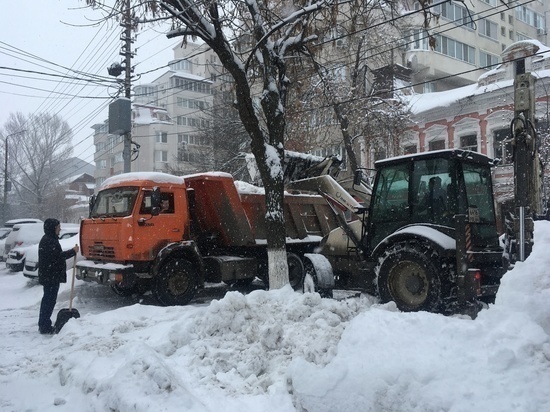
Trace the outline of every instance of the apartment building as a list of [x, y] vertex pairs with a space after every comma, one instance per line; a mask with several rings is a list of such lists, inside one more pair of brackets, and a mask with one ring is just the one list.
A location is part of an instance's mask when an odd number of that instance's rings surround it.
[[[174, 59], [168, 63], [169, 69], [150, 84], [141, 84], [134, 86], [132, 104], [132, 129], [131, 138], [134, 143], [132, 157], [131, 172], [154, 171], [184, 174], [209, 170], [212, 163], [212, 145], [206, 136], [210, 127], [214, 100], [212, 89], [224, 79], [216, 75], [220, 70], [217, 60], [217, 56], [204, 45], [190, 43], [183, 47], [179, 45], [174, 48]], [[108, 133], [108, 119], [104, 123], [93, 125], [95, 150], [94, 160], [96, 165], [95, 175], [97, 187], [108, 177], [122, 173], [124, 169], [124, 162], [122, 154], [124, 137], [120, 135], [112, 135]]]
[[412, 69], [412, 83], [416, 92], [420, 93], [444, 91], [474, 83], [484, 72], [493, 68], [501, 62], [501, 53], [513, 43], [524, 40], [537, 40], [544, 44], [549, 44], [550, 4], [549, 0], [474, 0], [465, 2], [457, 1], [442, 2], [432, 1], [431, 13], [428, 27], [423, 29], [424, 17], [420, 1], [403, 0], [403, 5], [411, 15], [406, 37], [404, 41], [405, 54], [403, 63]]

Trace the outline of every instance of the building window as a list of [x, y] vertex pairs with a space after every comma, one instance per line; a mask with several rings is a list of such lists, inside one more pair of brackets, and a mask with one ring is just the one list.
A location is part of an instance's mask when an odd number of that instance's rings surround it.
[[407, 145], [405, 146], [404, 147], [404, 154], [412, 154], [417, 153], [417, 146], [415, 145]]
[[498, 39], [498, 35], [497, 31], [499, 26], [495, 23], [487, 19], [480, 19], [479, 24], [479, 31], [481, 35], [497, 40]]
[[528, 8], [524, 6], [517, 6], [515, 10], [516, 10], [516, 18], [521, 21], [534, 27], [544, 30], [545, 28], [545, 20], [544, 15], [539, 14]]
[[178, 61], [169, 63], [169, 66], [171, 70], [176, 71], [181, 71], [192, 72], [192, 62], [188, 60], [184, 59]]
[[449, 2], [434, 6], [432, 9], [436, 14], [440, 14], [444, 18], [450, 20], [459, 25], [467, 28], [474, 29], [474, 25], [472, 20], [466, 8], [454, 3]]
[[106, 159], [102, 159], [97, 162], [97, 166], [95, 166], [99, 169], [106, 169], [107, 167], [107, 161]]
[[168, 143], [168, 133], [166, 132], [157, 132], [156, 135], [156, 143]]
[[199, 93], [210, 94], [211, 90], [210, 83], [203, 82], [186, 79], [185, 78], [173, 77], [172, 80], [172, 86], [179, 89], [197, 92]]
[[187, 120], [185, 116], [177, 116], [176, 121], [178, 126], [186, 126], [187, 124]]
[[167, 163], [168, 161], [168, 152], [166, 151], [155, 151], [154, 154], [154, 160], [157, 162], [162, 162]]
[[188, 100], [180, 97], [177, 97], [177, 106], [187, 108], [188, 106]]
[[423, 93], [430, 93], [435, 92], [437, 91], [436, 84], [435, 82], [427, 82], [423, 84]]
[[468, 150], [470, 151], [477, 152], [477, 136], [478, 135], [474, 134], [473, 135], [469, 135], [461, 136], [460, 139], [460, 148], [464, 150]]
[[383, 149], [377, 149], [374, 154], [374, 160], [375, 162], [379, 160], [385, 159], [386, 157], [386, 151]]
[[207, 145], [207, 138], [204, 136], [185, 134], [178, 134], [178, 143], [181, 144], [201, 145], [203, 146]]
[[441, 150], [445, 149], [445, 141], [443, 140], [435, 140], [430, 142], [429, 143], [429, 151]]
[[435, 50], [440, 53], [475, 65], [475, 53], [476, 49], [466, 44], [447, 37], [446, 36], [436, 35], [436, 46]]
[[[491, 6], [496, 6], [496, 4], [497, 0], [480, 0], [483, 2]], [[504, 19], [503, 18], [504, 13], [501, 13], [502, 17], [500, 18]]]
[[512, 143], [510, 140], [510, 131], [509, 127], [504, 129], [498, 130], [493, 132], [494, 140], [494, 158], [498, 158], [501, 159], [501, 164], [508, 164], [512, 163]]
[[490, 69], [499, 64], [500, 61], [498, 56], [491, 54], [486, 52], [480, 51], [480, 63], [479, 63], [481, 68]]
[[506, 35], [506, 28], [503, 26], [501, 26], [501, 36], [505, 37]]

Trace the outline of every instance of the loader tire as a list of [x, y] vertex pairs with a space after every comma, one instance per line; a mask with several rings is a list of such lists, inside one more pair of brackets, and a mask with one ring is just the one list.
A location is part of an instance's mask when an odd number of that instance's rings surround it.
[[442, 304], [442, 287], [439, 273], [445, 269], [436, 267], [436, 262], [441, 262], [437, 253], [432, 249], [415, 242], [402, 242], [391, 246], [383, 256], [376, 270], [378, 295], [383, 303], [394, 301], [399, 309], [406, 312], [419, 311], [439, 312]]
[[333, 298], [333, 290], [329, 288], [320, 288], [316, 272], [314, 266], [309, 259], [306, 259], [304, 266], [304, 270], [303, 293], [312, 293], [317, 292], [323, 298]]
[[199, 287], [198, 280], [198, 275], [189, 261], [172, 259], [165, 263], [162, 267], [153, 283], [153, 293], [158, 302], [164, 306], [185, 305], [190, 302], [195, 295]]

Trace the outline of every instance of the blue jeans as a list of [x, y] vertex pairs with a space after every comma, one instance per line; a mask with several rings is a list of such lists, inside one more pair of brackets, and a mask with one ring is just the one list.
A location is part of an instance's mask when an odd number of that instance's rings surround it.
[[39, 319], [38, 323], [40, 333], [49, 333], [52, 329], [52, 324], [51, 317], [55, 306], [60, 285], [58, 282], [54, 284], [48, 284], [43, 286], [44, 292], [40, 307]]

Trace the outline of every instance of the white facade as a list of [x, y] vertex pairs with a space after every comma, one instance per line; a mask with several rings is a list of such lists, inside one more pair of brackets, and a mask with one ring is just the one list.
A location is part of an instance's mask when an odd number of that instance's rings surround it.
[[[405, 63], [413, 70], [412, 81], [416, 92], [432, 92], [448, 90], [476, 82], [480, 75], [496, 66], [501, 61], [500, 54], [513, 43], [524, 40], [537, 40], [546, 45], [549, 43], [548, 29], [550, 25], [550, 1], [546, 0], [523, 1], [517, 0], [474, 0], [465, 2], [453, 1], [431, 7], [431, 12], [440, 15], [439, 19], [432, 17], [427, 31], [422, 28], [424, 16], [418, 1], [403, 0], [403, 4], [411, 14], [412, 24], [408, 31], [408, 36], [405, 42]], [[433, 36], [431, 46], [429, 36]]]

